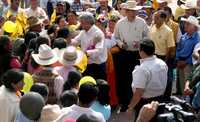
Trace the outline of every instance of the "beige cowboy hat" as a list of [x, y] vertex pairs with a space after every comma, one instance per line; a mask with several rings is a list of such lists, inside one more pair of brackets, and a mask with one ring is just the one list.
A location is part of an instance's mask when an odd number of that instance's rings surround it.
[[191, 0], [186, 0], [184, 5], [183, 3], [180, 7], [183, 9], [192, 9], [196, 8], [195, 2]]
[[67, 48], [63, 49], [61, 49], [58, 53], [59, 60], [61, 64], [66, 65], [74, 65], [80, 62], [81, 62], [82, 59], [84, 55], [85, 54], [81, 51], [76, 49], [76, 47], [72, 46], [68, 46]]
[[181, 0], [179, 1], [185, 4], [187, 0]]
[[49, 45], [43, 44], [41, 45], [40, 45], [39, 49], [39, 53], [37, 54], [32, 54], [33, 59], [40, 65], [45, 65], [43, 66], [48, 65], [49, 65], [53, 64], [58, 61], [58, 56], [57, 58], [56, 50], [51, 49], [51, 47], [47, 46]]
[[193, 16], [189, 16], [188, 18], [181, 18], [181, 21], [184, 21], [196, 26], [197, 27], [199, 28], [200, 27], [199, 22], [197, 18]]
[[142, 6], [137, 6], [137, 2], [134, 0], [130, 0], [126, 2], [123, 6], [124, 9], [133, 10], [138, 10], [142, 9]]
[[[173, 2], [170, 0], [157, 0], [157, 3], [165, 3], [165, 2], [169, 3]], [[154, 1], [152, 0], [151, 0], [152, 2]]]
[[27, 23], [28, 27], [27, 28], [29, 29], [35, 26], [42, 24], [41, 18], [40, 20], [38, 17], [32, 16], [27, 19]]
[[46, 105], [43, 109], [41, 113], [41, 116], [38, 122], [54, 122], [61, 114], [61, 110], [59, 106], [57, 105]]

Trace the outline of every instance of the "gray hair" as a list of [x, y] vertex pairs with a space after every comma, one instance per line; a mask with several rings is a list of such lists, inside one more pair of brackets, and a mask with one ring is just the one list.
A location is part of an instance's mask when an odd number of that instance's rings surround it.
[[85, 21], [91, 24], [91, 25], [95, 24], [95, 19], [92, 13], [88, 12], [85, 12], [81, 14], [79, 18], [80, 21]]

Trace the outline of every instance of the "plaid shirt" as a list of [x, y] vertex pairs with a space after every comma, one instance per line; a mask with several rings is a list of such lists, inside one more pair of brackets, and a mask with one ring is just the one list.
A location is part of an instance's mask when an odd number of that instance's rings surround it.
[[84, 6], [83, 3], [75, 3], [73, 2], [71, 6], [71, 9], [76, 12], [80, 12], [84, 10]]

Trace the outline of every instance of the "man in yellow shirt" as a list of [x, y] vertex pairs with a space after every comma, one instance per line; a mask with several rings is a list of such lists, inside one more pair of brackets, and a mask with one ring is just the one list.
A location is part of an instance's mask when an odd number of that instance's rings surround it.
[[3, 15], [3, 17], [7, 20], [13, 21], [13, 22], [17, 24], [17, 30], [18, 30], [14, 37], [15, 38], [19, 37], [24, 35], [24, 31], [26, 26], [26, 20], [27, 18], [25, 13], [24, 10], [19, 7], [20, 3], [20, 0], [11, 0], [10, 8], [9, 6], [7, 10], [6, 9]]
[[177, 3], [178, 6], [177, 7], [175, 11], [175, 15], [173, 16], [176, 18], [174, 18], [177, 22], [179, 17], [184, 15], [185, 11], [186, 10], [182, 8], [181, 5], [185, 4], [186, 0], [178, 0]]
[[158, 58], [160, 58], [166, 62], [169, 68], [168, 72], [167, 85], [164, 93], [165, 99], [166, 100], [170, 100], [170, 97], [172, 89], [172, 81], [171, 77], [173, 76], [173, 69], [172, 65], [173, 63], [173, 59], [175, 56], [175, 43], [172, 29], [169, 28], [165, 23], [167, 18], [167, 14], [162, 10], [160, 10], [154, 14], [154, 24], [150, 29], [150, 38], [154, 41], [155, 45], [155, 54], [156, 54]]
[[165, 22], [168, 27], [173, 31], [173, 33], [175, 44], [177, 43], [177, 37], [178, 31], [180, 31], [178, 23], [176, 23], [176, 22], [172, 20], [172, 12], [171, 8], [167, 6], [166, 8], [165, 6], [163, 10], [166, 12], [167, 15], [166, 22]]
[[158, 57], [166, 61], [166, 60], [170, 59], [175, 46], [175, 40], [174, 42], [173, 32], [165, 23], [165, 21], [167, 17], [166, 13], [162, 10], [160, 10], [154, 14], [154, 24], [150, 29], [149, 35], [152, 40], [154, 41], [156, 50], [155, 52]]

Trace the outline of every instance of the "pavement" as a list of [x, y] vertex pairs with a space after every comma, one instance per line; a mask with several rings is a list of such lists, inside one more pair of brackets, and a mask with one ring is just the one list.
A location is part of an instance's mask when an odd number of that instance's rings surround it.
[[127, 114], [126, 112], [122, 112], [118, 113], [117, 111], [114, 111], [111, 116], [111, 117], [108, 122], [133, 122], [134, 120], [134, 113], [132, 116]]

